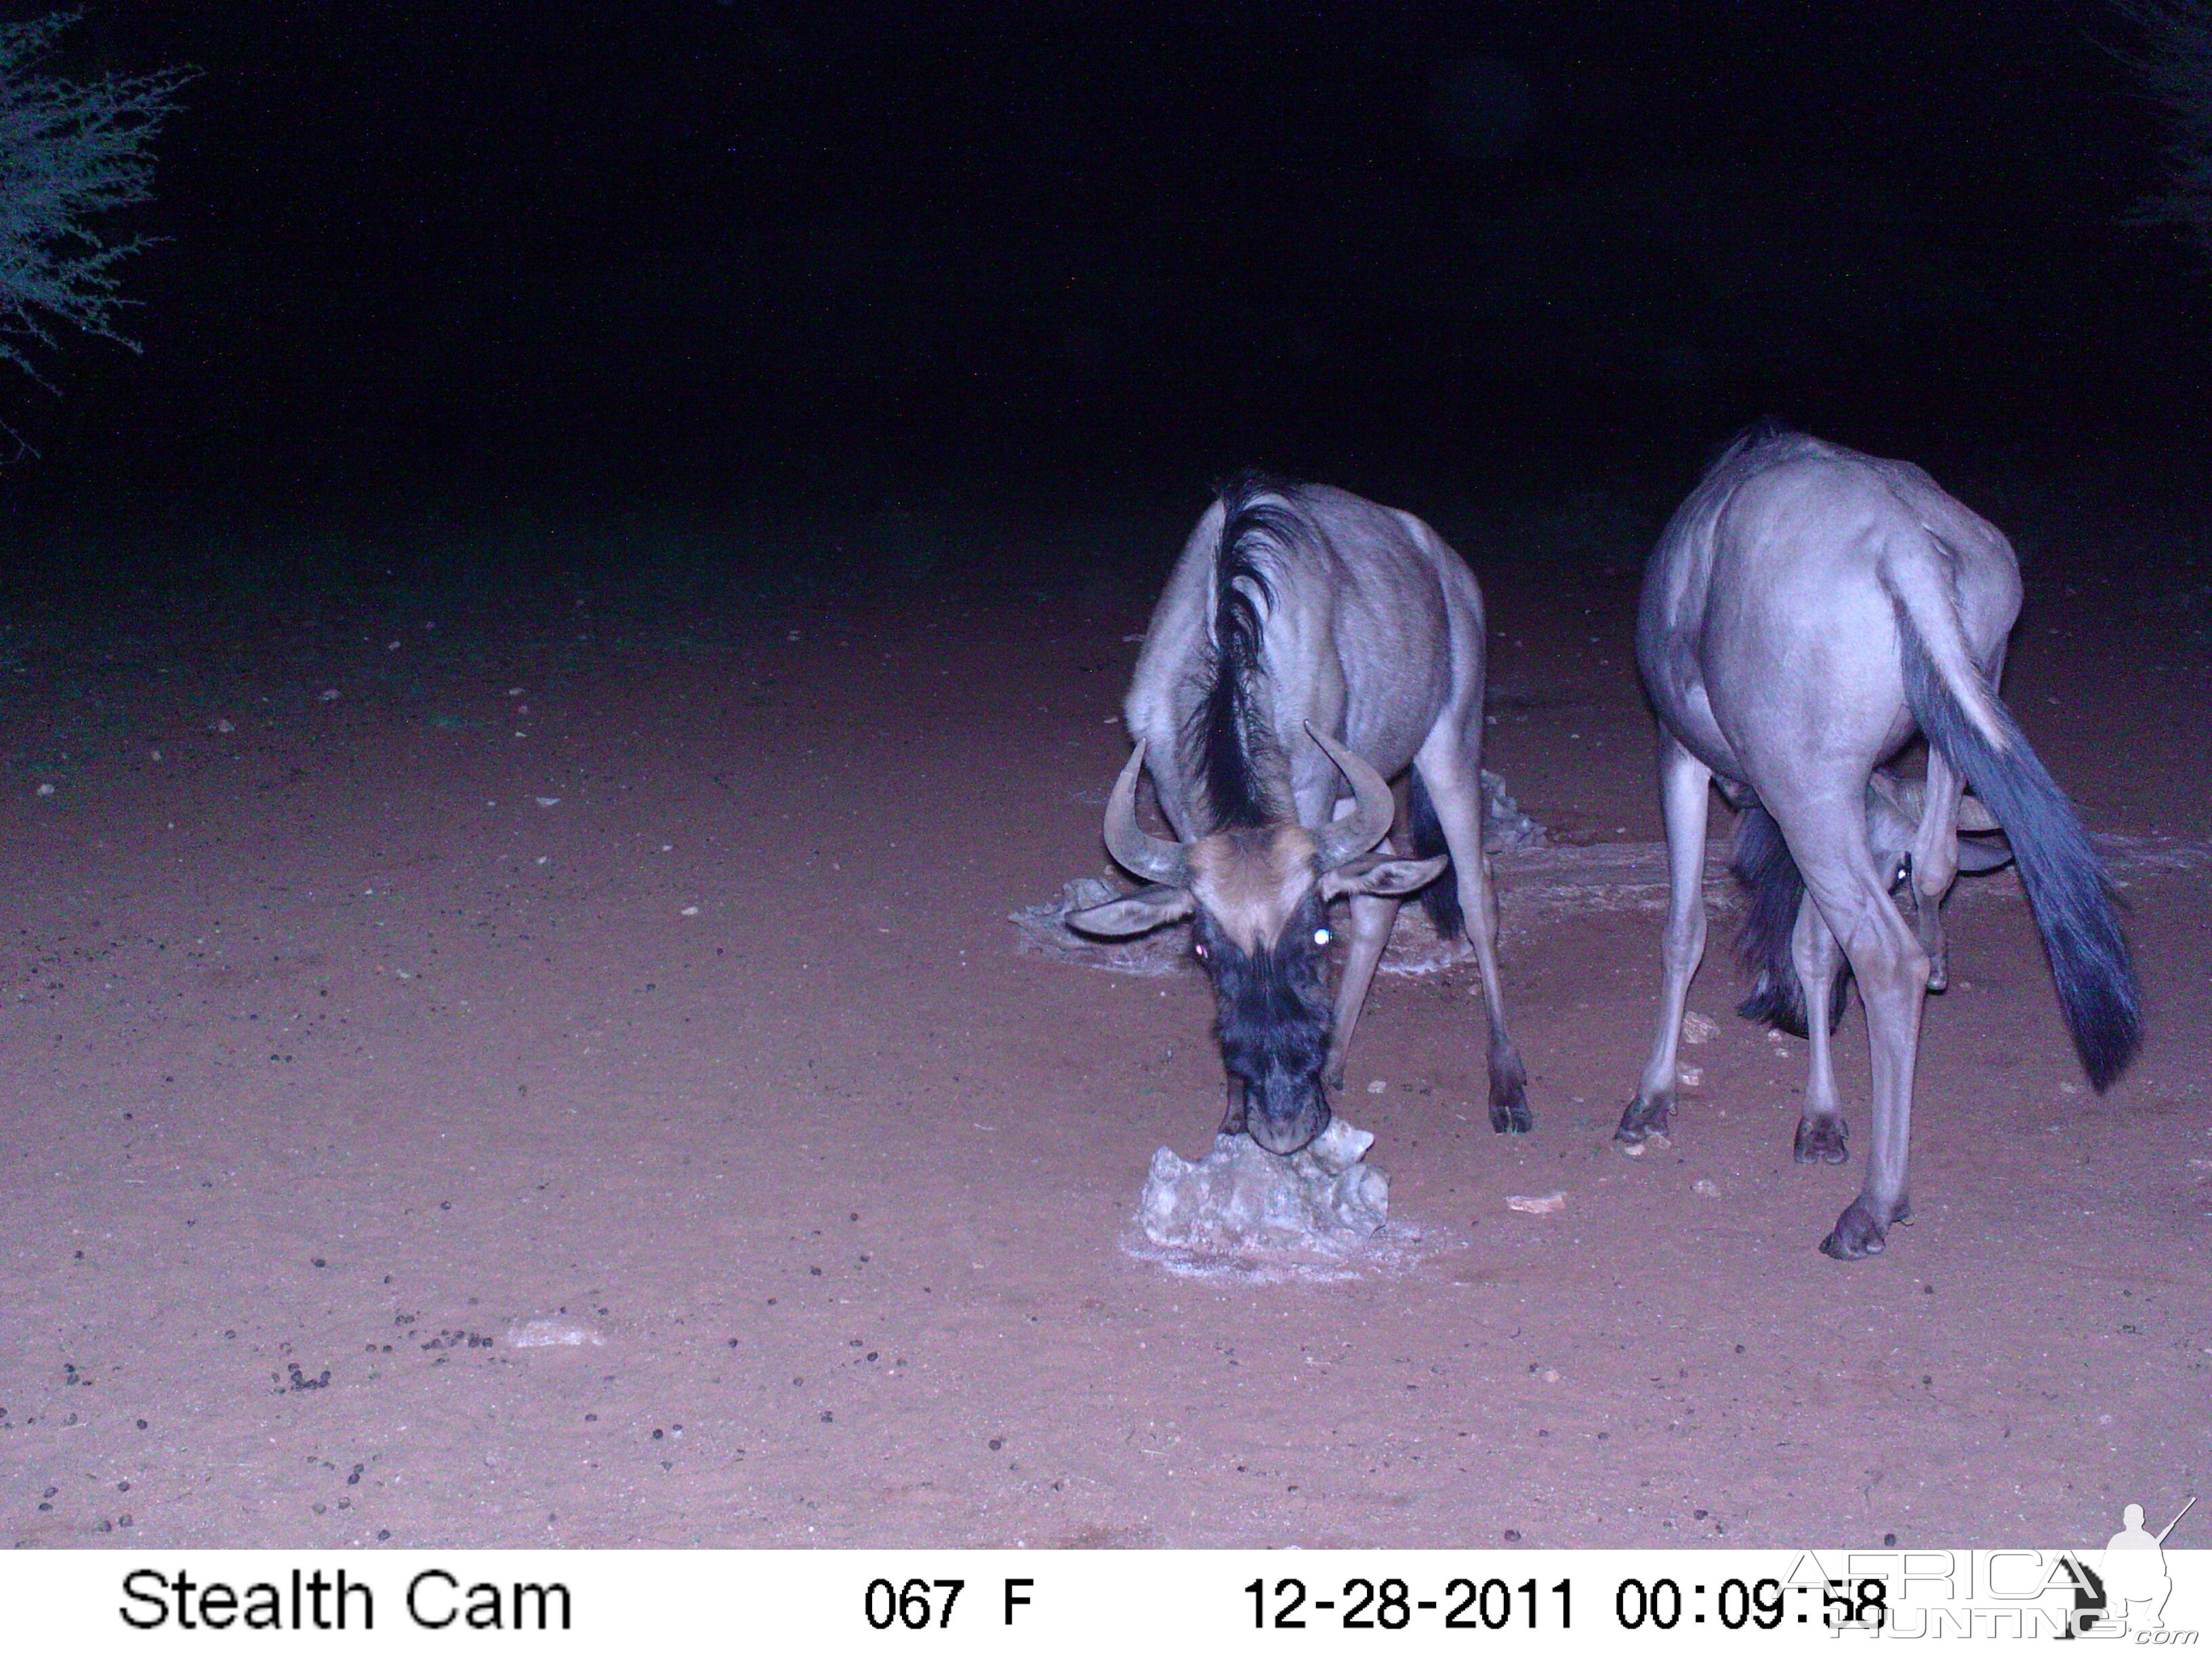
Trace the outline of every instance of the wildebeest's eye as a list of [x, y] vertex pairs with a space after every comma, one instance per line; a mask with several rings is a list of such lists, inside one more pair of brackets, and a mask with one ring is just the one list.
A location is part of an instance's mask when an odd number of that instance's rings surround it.
[[1324, 927], [1316, 930], [1313, 935], [1313, 943], [1317, 946], [1325, 946], [1330, 942], [1333, 936], [1328, 929]]
[[1208, 958], [1209, 953], [1206, 945], [1201, 942], [1194, 942], [1192, 946], [1193, 953], [1200, 961], [1204, 962]]

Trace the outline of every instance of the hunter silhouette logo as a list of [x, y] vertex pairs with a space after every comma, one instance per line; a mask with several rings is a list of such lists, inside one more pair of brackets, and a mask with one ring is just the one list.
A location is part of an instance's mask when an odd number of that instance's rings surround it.
[[2124, 1506], [2122, 1529], [2109, 1540], [2104, 1552], [2101, 1571], [2110, 1615], [2130, 1632], [2164, 1630], [2161, 1614], [2172, 1588], [2161, 1549], [2166, 1539], [2197, 1500], [2193, 1493], [2167, 1526], [2154, 1536], [2143, 1529], [2143, 1508], [2133, 1503]]
[[2063, 1640], [2092, 1632], [2101, 1638], [2165, 1631], [2162, 1614], [2172, 1586], [2163, 1557], [2163, 1542], [2197, 1501], [2193, 1493], [2163, 1529], [2154, 1535], [2144, 1529], [2142, 1506], [2131, 1503], [2123, 1509], [2123, 1528], [2109, 1540], [2095, 1568], [2072, 1552], [2060, 1560], [2060, 1574], [2073, 1585], [2074, 1610]]

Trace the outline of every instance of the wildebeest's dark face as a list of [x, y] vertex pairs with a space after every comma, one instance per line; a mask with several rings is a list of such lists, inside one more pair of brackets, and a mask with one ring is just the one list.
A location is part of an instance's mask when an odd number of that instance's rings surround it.
[[1326, 984], [1328, 932], [1318, 889], [1310, 887], [1274, 939], [1241, 945], [1201, 903], [1193, 916], [1194, 950], [1208, 971], [1217, 998], [1216, 1030], [1225, 1070], [1244, 1087], [1247, 1131], [1264, 1148], [1284, 1157], [1298, 1151], [1328, 1127], [1331, 1116], [1322, 1079], [1330, 1036], [1330, 1001]]

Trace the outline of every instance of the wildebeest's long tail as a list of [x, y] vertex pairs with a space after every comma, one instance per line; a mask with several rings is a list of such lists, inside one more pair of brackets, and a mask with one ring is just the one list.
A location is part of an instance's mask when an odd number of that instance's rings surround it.
[[1948, 592], [1937, 593], [1938, 611], [1920, 584], [1891, 581], [1899, 615], [1904, 681], [1907, 701], [1925, 735], [1960, 771], [2002, 824], [2012, 848], [2048, 957], [2057, 995], [2092, 1085], [2101, 1091], [2121, 1074], [2140, 1045], [2141, 1019], [2131, 961], [2096, 852], [2070, 803], [2033, 752], [2010, 713], [1964, 653], [1962, 634]]
[[[1408, 774], [1407, 797], [1409, 839], [1413, 858], [1424, 860], [1449, 853], [1449, 846], [1418, 767]], [[1449, 941], [1464, 936], [1465, 919], [1452, 866], [1448, 861], [1443, 872], [1419, 892], [1420, 902], [1439, 939]]]

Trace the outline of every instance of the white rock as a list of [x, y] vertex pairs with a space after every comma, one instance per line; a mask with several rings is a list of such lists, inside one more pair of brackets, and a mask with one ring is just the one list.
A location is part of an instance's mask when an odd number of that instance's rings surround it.
[[1362, 1160], [1375, 1137], [1338, 1117], [1314, 1143], [1286, 1159], [1267, 1152], [1247, 1136], [1218, 1136], [1213, 1151], [1198, 1163], [1187, 1162], [1166, 1146], [1156, 1152], [1139, 1204], [1139, 1224], [1156, 1244], [1205, 1252], [1344, 1251], [1382, 1230], [1388, 1218], [1388, 1179]]
[[511, 1345], [519, 1347], [604, 1346], [605, 1339], [598, 1330], [575, 1321], [561, 1317], [537, 1317], [519, 1322], [510, 1328], [507, 1337]]
[[1563, 1191], [1555, 1191], [1543, 1195], [1509, 1195], [1505, 1200], [1509, 1209], [1519, 1212], [1534, 1215], [1551, 1214], [1564, 1209], [1567, 1198]]
[[1685, 1013], [1682, 1027], [1682, 1036], [1686, 1042], [1694, 1044], [1701, 1044], [1710, 1041], [1717, 1035], [1719, 1028], [1717, 1023], [1708, 1017], [1693, 1011]]

